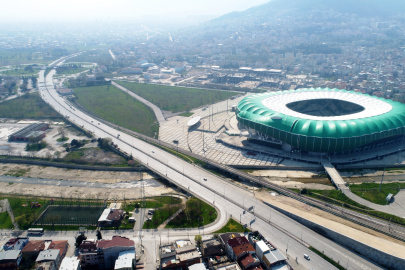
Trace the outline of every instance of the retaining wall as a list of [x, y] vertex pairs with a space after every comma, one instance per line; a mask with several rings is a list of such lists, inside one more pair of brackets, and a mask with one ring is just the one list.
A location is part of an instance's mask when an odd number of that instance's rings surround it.
[[267, 205], [273, 208], [283, 214], [291, 218], [314, 231], [319, 234], [330, 239], [351, 250], [366, 257], [371, 260], [376, 262], [384, 266], [396, 269], [404, 269], [405, 259], [399, 258], [390, 254], [388, 254], [382, 251], [351, 238], [330, 229], [301, 217], [287, 211], [271, 204], [264, 202]]

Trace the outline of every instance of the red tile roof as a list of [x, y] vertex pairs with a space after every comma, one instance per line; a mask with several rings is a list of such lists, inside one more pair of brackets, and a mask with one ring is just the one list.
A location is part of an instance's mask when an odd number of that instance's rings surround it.
[[108, 220], [112, 220], [112, 221], [116, 220], [120, 220], [123, 214], [124, 214], [124, 210], [120, 209], [113, 209], [113, 211], [111, 211], [107, 217]]
[[232, 239], [228, 240], [228, 245], [233, 248], [241, 245], [247, 244], [250, 242], [245, 238], [247, 237], [241, 236], [240, 237], [236, 237]]
[[39, 252], [44, 250], [45, 248], [45, 241], [43, 240], [32, 240], [34, 241], [29, 241], [25, 247], [23, 248], [22, 252]]
[[245, 268], [255, 261], [251, 254], [248, 253], [248, 254], [238, 260], [240, 265], [244, 267], [242, 268]]
[[62, 256], [65, 252], [65, 248], [67, 248], [68, 241], [67, 240], [64, 240], [60, 241], [52, 241], [48, 248], [48, 250], [51, 249], [59, 249], [60, 251], [60, 255]]
[[256, 266], [252, 266], [245, 269], [246, 270], [263, 270], [263, 268], [259, 265], [254, 265]]
[[245, 253], [254, 252], [255, 250], [251, 244], [249, 243], [250, 244], [241, 245], [233, 248], [233, 251], [237, 257], [239, 257]]
[[103, 248], [103, 249], [116, 246], [120, 246], [129, 247], [134, 246], [134, 241], [132, 240], [127, 239], [129, 238], [118, 236], [113, 236], [112, 240], [99, 240], [97, 243], [97, 248]]

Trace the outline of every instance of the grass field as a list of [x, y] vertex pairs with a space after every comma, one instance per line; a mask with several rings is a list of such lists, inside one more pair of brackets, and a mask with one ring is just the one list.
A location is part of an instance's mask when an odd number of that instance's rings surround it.
[[176, 205], [167, 205], [163, 207], [156, 210], [153, 215], [151, 221], [145, 221], [144, 226], [143, 224], [143, 229], [154, 229], [156, 228], [174, 214], [180, 209], [180, 206]]
[[103, 50], [91, 51], [85, 52], [79, 55], [66, 60], [66, 63], [75, 62], [82, 62], [97, 63], [99, 66], [104, 65], [110, 65], [113, 61], [113, 60], [108, 50]]
[[30, 71], [27, 71], [23, 69], [14, 69], [12, 70], [0, 71], [0, 75], [15, 76], [19, 76], [17, 77], [24, 76], [30, 77], [34, 76], [38, 76], [39, 70], [34, 70], [34, 72]]
[[382, 205], [386, 205], [387, 203], [386, 198], [389, 193], [396, 195], [400, 189], [405, 189], [405, 183], [387, 183], [382, 185], [381, 192], [379, 189], [380, 184], [376, 183], [363, 183], [358, 185], [354, 184], [350, 185], [350, 190], [355, 194], [371, 202]]
[[0, 229], [13, 229], [14, 227], [12, 223], [11, 219], [7, 211], [0, 213]]
[[213, 232], [216, 233], [220, 233], [237, 232], [250, 232], [250, 230], [246, 228], [242, 228], [244, 227], [238, 222], [233, 219], [229, 219], [229, 220], [226, 225], [217, 231]]
[[73, 68], [63, 71], [59, 71], [55, 74], [58, 75], [69, 75], [79, 73], [84, 71], [88, 69], [89, 68], [80, 67], [78, 68]]
[[85, 108], [101, 118], [118, 125], [146, 135], [154, 137], [155, 131], [157, 135], [159, 126], [153, 112], [150, 108], [113, 86], [109, 85], [103, 85], [105, 86], [100, 86], [77, 88], [75, 90], [75, 94], [77, 97], [77, 102]]
[[200, 226], [207, 225], [215, 221], [217, 214], [215, 208], [197, 198], [194, 197], [189, 199], [186, 203], [186, 209], [184, 210], [177, 216], [166, 225], [166, 228], [194, 228]]
[[1, 103], [0, 104], [0, 113], [1, 117], [6, 118], [55, 118], [60, 117], [59, 113], [57, 112], [41, 99], [38, 93], [29, 93], [31, 94], [26, 94], [21, 97], [17, 98]]
[[222, 91], [206, 90], [179, 87], [145, 84], [116, 81], [121, 85], [156, 105], [161, 109], [174, 112], [188, 111], [194, 108], [201, 106], [215, 103], [222, 100], [225, 100], [237, 94], [233, 92]]
[[140, 201], [133, 201], [126, 205], [125, 209], [123, 210], [130, 212], [134, 211], [137, 208], [159, 208], [166, 204], [178, 204], [182, 202], [181, 198], [176, 197], [166, 196], [158, 196], [160, 197], [156, 197], [148, 199], [142, 204], [140, 204]]
[[47, 231], [79, 231], [80, 226], [81, 227], [85, 227], [88, 230], [96, 230], [97, 228], [97, 226], [93, 226], [71, 225], [53, 225], [55, 226], [49, 225], [32, 225], [31, 228], [42, 228]]
[[189, 117], [193, 115], [195, 113], [188, 112], [184, 112], [186, 113], [182, 113], [177, 116]]

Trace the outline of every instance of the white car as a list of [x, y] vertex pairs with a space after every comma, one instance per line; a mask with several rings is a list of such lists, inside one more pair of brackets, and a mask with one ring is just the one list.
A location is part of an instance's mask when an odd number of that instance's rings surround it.
[[207, 178], [204, 178], [204, 181], [207, 181]]
[[308, 260], [310, 260], [310, 256], [306, 254], [304, 254], [304, 258]]

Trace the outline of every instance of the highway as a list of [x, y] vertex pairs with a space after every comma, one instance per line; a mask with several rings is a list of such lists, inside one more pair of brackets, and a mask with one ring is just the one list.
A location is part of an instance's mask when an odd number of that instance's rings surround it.
[[[80, 126], [94, 133], [94, 137], [109, 137], [124, 151], [132, 154], [134, 158], [155, 172], [163, 176], [184, 189], [196, 194], [198, 197], [214, 204], [223, 216], [231, 216], [238, 220], [249, 225], [254, 230], [258, 230], [270, 241], [282, 251], [286, 251], [288, 246], [288, 255], [298, 259], [299, 263], [308, 269], [337, 269], [308, 249], [307, 245], [311, 245], [336, 261], [340, 261], [345, 268], [348, 264], [348, 269], [384, 269], [318, 234], [268, 207], [254, 197], [251, 193], [224, 181], [220, 178], [198, 167], [184, 161], [159, 148], [110, 127], [87, 115], [81, 111], [68, 105], [63, 98], [58, 95], [53, 86], [52, 80], [55, 70], [51, 70], [47, 76], [45, 83], [44, 71], [39, 72], [39, 82], [41, 97], [65, 117]], [[271, 222], [289, 232], [289, 236], [270, 225], [267, 220], [256, 217], [253, 213], [245, 212], [241, 205], [248, 207], [254, 207], [254, 212], [263, 216], [268, 216]], [[304, 252], [311, 256], [311, 261], [306, 261], [303, 257]], [[304, 244], [299, 243], [296, 239], [302, 239]], [[63, 63], [55, 61], [52, 65]], [[207, 177], [207, 181], [202, 180]]]

